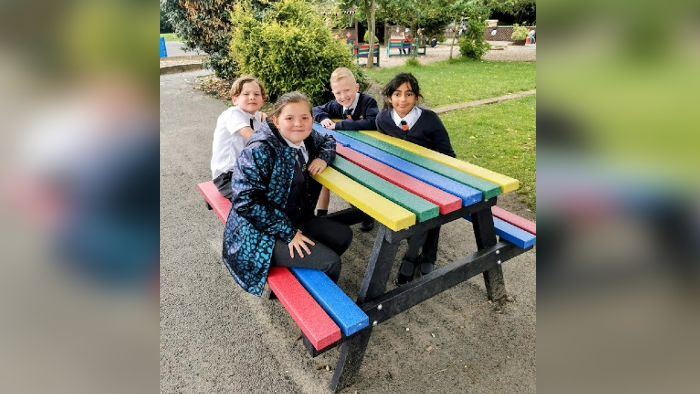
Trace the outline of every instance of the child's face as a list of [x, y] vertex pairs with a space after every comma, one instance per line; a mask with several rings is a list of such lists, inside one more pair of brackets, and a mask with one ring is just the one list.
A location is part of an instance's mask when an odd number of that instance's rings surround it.
[[260, 87], [256, 82], [248, 82], [243, 85], [240, 95], [232, 97], [233, 99], [233, 103], [244, 111], [252, 115], [259, 111], [262, 106], [264, 101]]
[[419, 101], [417, 96], [413, 92], [408, 82], [405, 82], [396, 89], [387, 99], [398, 115], [402, 118], [408, 114]]
[[283, 107], [278, 117], [273, 117], [273, 122], [283, 136], [290, 141], [298, 145], [310, 135], [312, 131], [313, 118], [308, 105], [302, 102], [297, 103], [290, 103]]
[[353, 103], [359, 90], [359, 84], [353, 82], [348, 78], [343, 78], [331, 83], [331, 89], [337, 102], [346, 108], [349, 108]]

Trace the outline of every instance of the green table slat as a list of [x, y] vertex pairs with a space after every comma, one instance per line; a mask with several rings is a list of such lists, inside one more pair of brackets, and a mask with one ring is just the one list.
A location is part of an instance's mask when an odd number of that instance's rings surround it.
[[439, 216], [439, 207], [436, 205], [401, 188], [367, 171], [345, 159], [337, 155], [331, 166], [333, 168], [366, 187], [393, 202], [414, 213], [418, 222], [422, 222], [435, 217]]
[[476, 189], [482, 192], [484, 200], [486, 200], [501, 194], [501, 187], [496, 184], [466, 173], [445, 165], [433, 161], [403, 149], [360, 133], [352, 131], [336, 130], [338, 132], [349, 137], [367, 144], [388, 153], [434, 172]]

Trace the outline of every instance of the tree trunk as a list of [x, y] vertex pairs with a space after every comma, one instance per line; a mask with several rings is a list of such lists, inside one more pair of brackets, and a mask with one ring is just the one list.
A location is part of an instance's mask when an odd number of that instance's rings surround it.
[[[450, 48], [450, 52], [449, 59], [452, 59], [453, 57], [453, 49], [456, 39], [457, 33], [454, 29], [453, 31], [453, 37], [452, 42]], [[455, 29], [456, 27], [456, 20], [454, 21], [455, 25]]]
[[368, 27], [369, 35], [368, 33], [369, 51], [367, 61], [367, 69], [373, 68], [373, 51], [375, 32], [375, 14], [376, 0], [371, 0], [369, 8]]

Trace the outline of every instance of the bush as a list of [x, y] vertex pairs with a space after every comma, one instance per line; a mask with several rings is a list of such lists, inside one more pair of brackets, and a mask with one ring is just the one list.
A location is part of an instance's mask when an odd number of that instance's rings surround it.
[[516, 40], [526, 40], [528, 35], [528, 30], [526, 27], [516, 24], [513, 26], [513, 30], [511, 35], [511, 39]]
[[486, 42], [483, 35], [486, 27], [486, 22], [472, 17], [465, 33], [459, 37], [459, 44], [461, 55], [464, 57], [475, 60], [479, 60], [490, 48], [490, 44]]
[[408, 59], [407, 59], [405, 63], [406, 66], [411, 67], [420, 67], [421, 65], [419, 61], [416, 58], [412, 57]]
[[[224, 79], [233, 79], [236, 75], [237, 69], [236, 64], [232, 61], [229, 51], [231, 23], [231, 12], [234, 7], [235, 0], [198, 0], [194, 1], [174, 0], [161, 0], [161, 9], [165, 15], [165, 19], [170, 23], [174, 31], [183, 41], [185, 49], [199, 49], [211, 56], [205, 63], [206, 66], [212, 68], [217, 76]], [[268, 0], [252, 0], [252, 10], [260, 15], [268, 5]]]
[[[367, 30], [364, 35], [363, 40], [363, 42], [368, 43], [369, 43], [369, 31]], [[375, 34], [374, 39], [374, 43], [379, 43], [378, 39]]]
[[233, 27], [230, 49], [232, 60], [236, 62], [240, 73], [254, 75], [263, 82], [271, 102], [282, 94], [295, 90], [305, 93], [315, 105], [321, 103], [323, 93], [327, 88], [330, 75], [335, 68], [343, 66], [352, 69], [359, 81], [366, 83], [366, 78], [353, 61], [345, 44], [335, 39], [330, 29], [326, 27], [324, 18], [312, 8], [311, 4], [301, 0], [283, 0], [272, 5], [260, 22], [251, 15], [249, 3], [237, 4], [231, 15]]
[[170, 22], [166, 16], [165, 12], [161, 6], [160, 13], [160, 33], [171, 33], [173, 32], [173, 28]]

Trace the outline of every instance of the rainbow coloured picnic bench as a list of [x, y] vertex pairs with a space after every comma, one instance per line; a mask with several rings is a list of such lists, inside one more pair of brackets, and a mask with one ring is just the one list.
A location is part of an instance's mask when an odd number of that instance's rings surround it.
[[[366, 66], [366, 61], [365, 64], [360, 64], [360, 58], [370, 58], [368, 57], [370, 50], [369, 44], [361, 44], [353, 43], [350, 47], [351, 55], [355, 58], [358, 65]], [[373, 64], [378, 67], [380, 66], [380, 57], [379, 44], [375, 43], [373, 46]]]
[[[387, 44], [386, 49], [386, 55], [388, 58], [392, 56], [411, 56], [411, 51], [415, 51], [415, 55], [425, 55], [427, 47], [426, 40], [425, 38], [417, 38], [411, 41], [407, 41], [402, 38], [390, 38]], [[392, 54], [391, 51], [393, 49], [397, 49], [397, 53]]]
[[[329, 387], [334, 393], [352, 383], [360, 367], [373, 329], [384, 321], [477, 275], [483, 274], [488, 299], [501, 304], [507, 297], [502, 268], [504, 262], [532, 249], [536, 240], [536, 228], [534, 223], [495, 206], [499, 195], [519, 188], [518, 180], [374, 131], [331, 131], [315, 123], [314, 128], [319, 132], [332, 135], [336, 140], [337, 156], [333, 163], [315, 179], [353, 206], [345, 210], [332, 213], [327, 216], [349, 224], [361, 222], [368, 214], [378, 222], [375, 241], [358, 295], [354, 301], [320, 271], [272, 267], [268, 279], [268, 288], [283, 304], [302, 331], [304, 345], [313, 357], [340, 345], [340, 354]], [[463, 217], [472, 223], [477, 251], [443, 266], [400, 287], [387, 286], [401, 240]], [[230, 202], [220, 195], [211, 181], [197, 185], [209, 205], [224, 222], [230, 209]]]

